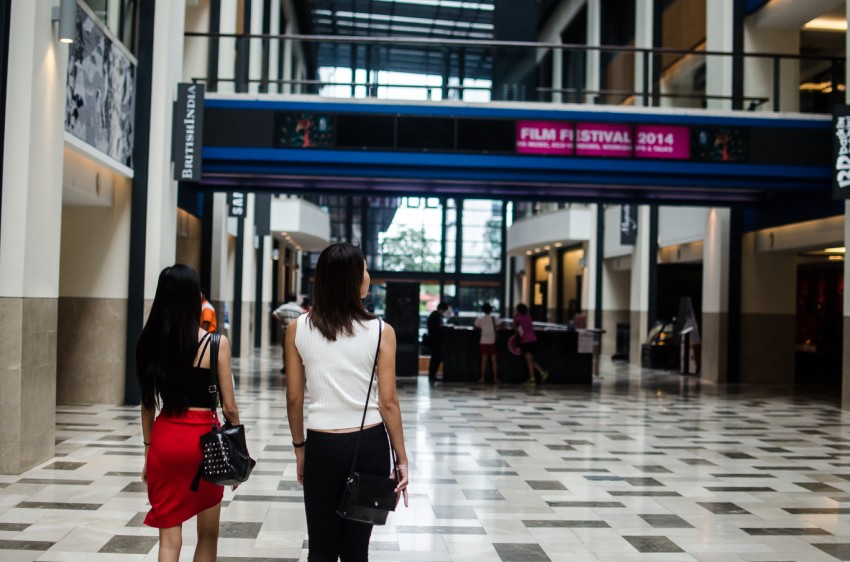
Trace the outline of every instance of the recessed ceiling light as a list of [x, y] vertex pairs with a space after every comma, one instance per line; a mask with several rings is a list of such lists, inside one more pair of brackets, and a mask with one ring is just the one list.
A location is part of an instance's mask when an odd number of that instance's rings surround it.
[[845, 18], [830, 16], [821, 16], [813, 19], [803, 25], [803, 29], [821, 31], [846, 32], [848, 28], [848, 24]]
[[824, 253], [842, 254], [846, 253], [846, 247], [833, 247], [824, 249]]

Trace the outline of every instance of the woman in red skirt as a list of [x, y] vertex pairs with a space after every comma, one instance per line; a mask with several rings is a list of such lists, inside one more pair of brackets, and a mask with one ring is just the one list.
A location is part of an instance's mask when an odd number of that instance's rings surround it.
[[[137, 344], [137, 369], [141, 398], [141, 417], [145, 450], [145, 465], [141, 475], [147, 486], [151, 508], [145, 519], [145, 524], [159, 529], [159, 562], [178, 562], [182, 543], [182, 523], [197, 514], [197, 544], [194, 557], [195, 562], [216, 560], [220, 513], [223, 487], [202, 480], [197, 491], [191, 491], [191, 485], [202, 459], [199, 437], [209, 431], [212, 423], [218, 424], [217, 416], [211, 412], [209, 334], [200, 328], [201, 290], [197, 273], [188, 266], [178, 264], [162, 270], [150, 315]], [[218, 387], [225, 417], [234, 424], [240, 424], [231, 374], [231, 353], [228, 340], [222, 335], [218, 358]], [[154, 420], [157, 408], [161, 412]]]

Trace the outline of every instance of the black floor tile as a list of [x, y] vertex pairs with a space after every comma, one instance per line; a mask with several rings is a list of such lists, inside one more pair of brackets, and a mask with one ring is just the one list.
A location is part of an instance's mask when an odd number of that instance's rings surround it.
[[158, 537], [136, 536], [129, 536], [115, 535], [97, 552], [104, 553], [129, 554], [147, 554], [158, 542]]
[[681, 548], [668, 538], [663, 536], [624, 536], [623, 538], [629, 542], [635, 549], [642, 553], [672, 553], [685, 552]]
[[494, 543], [493, 546], [503, 562], [549, 562], [550, 559], [538, 544], [508, 543]]

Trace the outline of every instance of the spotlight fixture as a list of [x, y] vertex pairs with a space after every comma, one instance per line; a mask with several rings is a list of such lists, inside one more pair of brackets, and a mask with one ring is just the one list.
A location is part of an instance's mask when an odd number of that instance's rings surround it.
[[58, 22], [58, 38], [61, 43], [71, 44], [75, 41], [76, 25], [76, 0], [60, 0], [60, 5], [52, 8], [52, 22]]

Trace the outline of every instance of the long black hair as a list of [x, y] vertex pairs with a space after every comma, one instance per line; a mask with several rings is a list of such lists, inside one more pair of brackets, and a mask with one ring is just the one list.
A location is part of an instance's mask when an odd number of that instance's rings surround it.
[[365, 260], [360, 248], [347, 243], [337, 243], [329, 246], [320, 254], [316, 268], [313, 296], [313, 305], [308, 317], [312, 325], [318, 329], [327, 340], [335, 341], [338, 335], [343, 334], [350, 336], [354, 335], [353, 323], [370, 320], [376, 318], [364, 308], [360, 293], [365, 271]]
[[[186, 373], [192, 366], [198, 346], [198, 335], [201, 306], [201, 290], [198, 275], [192, 268], [182, 264], [164, 268], [160, 275], [157, 288], [150, 314], [137, 344], [136, 360], [142, 405], [151, 409], [158, 405], [160, 396], [166, 394], [170, 397], [184, 396], [183, 389], [187, 379]], [[172, 410], [180, 411], [186, 409], [184, 404], [168, 404]]]

